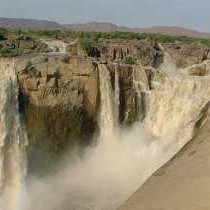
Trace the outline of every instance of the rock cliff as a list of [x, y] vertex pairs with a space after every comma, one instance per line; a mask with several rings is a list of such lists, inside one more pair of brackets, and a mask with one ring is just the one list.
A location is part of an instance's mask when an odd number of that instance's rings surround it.
[[88, 144], [94, 132], [96, 125], [98, 102], [98, 75], [95, 67], [90, 59], [76, 58], [61, 55], [55, 56], [41, 55], [39, 56], [25, 59], [20, 61], [17, 67], [19, 83], [20, 83], [20, 97], [21, 110], [24, 114], [30, 142], [29, 149], [31, 149], [30, 155], [36, 155], [36, 159], [43, 159], [42, 156], [47, 154], [49, 155], [57, 153], [57, 155], [68, 147], [78, 144]]

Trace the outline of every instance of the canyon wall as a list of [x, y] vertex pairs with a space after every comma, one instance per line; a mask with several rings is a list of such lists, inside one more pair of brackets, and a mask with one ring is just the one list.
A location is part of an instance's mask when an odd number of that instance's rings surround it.
[[[30, 142], [28, 149], [31, 155], [31, 159], [42, 160], [41, 163], [44, 164], [43, 160], [55, 157], [56, 154], [57, 159], [61, 153], [77, 144], [88, 145], [97, 125], [96, 124], [99, 91], [98, 86], [98, 76], [96, 68], [90, 59], [70, 58], [67, 56], [62, 56], [52, 57], [43, 55], [41, 56], [21, 60], [17, 68], [20, 87], [20, 96], [19, 96], [21, 112], [24, 113], [26, 126]], [[30, 167], [34, 167], [32, 163]]]
[[[41, 168], [48, 164], [48, 158], [59, 158], [63, 151], [79, 145], [89, 145], [97, 135], [98, 131], [98, 116], [100, 104], [99, 71], [99, 65], [105, 61], [92, 58], [82, 57], [59, 53], [55, 54], [51, 53], [34, 56], [29, 56], [23, 57], [17, 60], [17, 71], [20, 88], [19, 100], [20, 102], [20, 109], [24, 116], [30, 143], [28, 147], [31, 171], [34, 165], [39, 163]], [[119, 111], [118, 120], [121, 125], [126, 126], [130, 126], [137, 121], [144, 121], [147, 127], [154, 136], [170, 135], [175, 126], [178, 131], [182, 127], [187, 130], [186, 137], [183, 137], [183, 144], [193, 137], [195, 128], [201, 118], [200, 114], [208, 102], [208, 79], [206, 76], [209, 71], [209, 65], [208, 61], [186, 68], [181, 69], [177, 68], [176, 61], [178, 61], [166, 53], [163, 60], [155, 68], [151, 65], [134, 64], [132, 65], [106, 61], [104, 64], [109, 71], [111, 83], [113, 90], [119, 91]], [[183, 104], [189, 104], [190, 109], [186, 112], [183, 108]], [[116, 90], [116, 79], [119, 80], [119, 90]], [[161, 126], [167, 118], [168, 120], [167, 126]], [[158, 46], [161, 55], [164, 55], [163, 49]], [[196, 100], [195, 107], [190, 106]], [[194, 122], [188, 125], [192, 119]], [[155, 57], [156, 53], [152, 55]]]

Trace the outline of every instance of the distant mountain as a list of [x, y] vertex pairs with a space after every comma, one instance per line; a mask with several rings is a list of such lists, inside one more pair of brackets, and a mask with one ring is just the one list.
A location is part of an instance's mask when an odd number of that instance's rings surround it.
[[67, 28], [77, 31], [88, 31], [101, 32], [120, 31], [130, 32], [145, 33], [157, 33], [170, 35], [175, 36], [186, 36], [195, 37], [206, 38], [210, 38], [210, 33], [204, 33], [193, 30], [180, 27], [161, 26], [145, 28], [132, 28], [120, 26], [110, 23], [90, 22], [88, 23], [79, 24], [75, 24], [63, 25]]
[[185, 36], [201, 38], [210, 38], [210, 33], [199, 32], [194, 30], [188, 29], [181, 27], [158, 26], [159, 27], [142, 28], [133, 29], [136, 30], [138, 32], [153, 33], [157, 33], [170, 35], [175, 36]]
[[119, 26], [111, 23], [101, 22], [90, 22], [86, 23], [70, 24], [62, 25], [66, 28], [70, 28], [69, 29], [77, 31], [98, 32], [111, 32], [120, 31], [131, 32], [134, 30], [131, 28], [126, 27], [122, 26]]
[[46, 28], [47, 29], [56, 29], [63, 28], [72, 30], [77, 31], [83, 31], [104, 32], [124, 31], [127, 32], [148, 33], [157, 33], [170, 35], [175, 36], [186, 36], [195, 37], [206, 38], [210, 38], [210, 33], [204, 33], [189, 29], [188, 29], [181, 27], [177, 27], [161, 26], [146, 28], [132, 28], [121, 26], [116, 25], [111, 23], [99, 22], [77, 23], [79, 24], [65, 24], [63, 25], [56, 22], [43, 20], [27, 19], [0, 18], [0, 27], [13, 28], [25, 28], [42, 29]]
[[39, 29], [44, 28], [52, 28], [52, 29], [56, 28], [60, 28], [62, 26], [56, 22], [43, 20], [29, 19], [20, 19], [8, 18], [4, 18], [0, 17], [0, 27], [11, 28], [35, 28]]
[[72, 30], [79, 31], [85, 31], [102, 32], [112, 32], [117, 30], [118, 28], [118, 26], [114, 24], [110, 23], [91, 22], [87, 23], [71, 24], [67, 24], [63, 26]]

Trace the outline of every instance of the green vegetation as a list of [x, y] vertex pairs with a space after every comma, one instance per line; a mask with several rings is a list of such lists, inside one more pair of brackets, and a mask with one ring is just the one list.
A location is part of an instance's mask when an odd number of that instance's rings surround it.
[[80, 40], [80, 44], [82, 48], [87, 54], [87, 55], [91, 55], [91, 53], [94, 47], [94, 43], [92, 39], [88, 38], [81, 38]]
[[84, 37], [86, 38], [80, 38], [80, 44], [81, 48], [85, 51], [87, 55], [91, 57], [95, 57], [99, 58], [100, 56], [100, 50], [98, 50], [103, 48], [98, 42], [98, 41], [91, 39], [93, 38], [88, 38]]
[[[6, 41], [4, 40], [9, 40], [7, 41], [22, 39], [27, 40], [40, 38], [42, 37], [59, 39], [68, 40], [79, 38], [81, 46], [88, 55], [97, 54], [96, 48], [100, 49], [103, 47], [98, 44], [101, 44], [101, 41], [112, 40], [145, 40], [158, 43], [173, 43], [177, 42], [193, 44], [194, 43], [202, 44], [207, 47], [210, 47], [210, 39], [199, 38], [195, 38], [184, 36], [173, 36], [158, 34], [135, 33], [129, 32], [77, 32], [69, 30], [49, 30], [15, 29], [8, 29], [0, 28], [0, 56], [16, 56], [20, 54], [21, 49], [15, 48], [10, 47], [12, 46], [6, 46], [5, 48], [5, 43], [1, 44]], [[133, 63], [134, 61], [130, 58], [125, 58], [124, 63]]]
[[72, 39], [80, 38], [81, 39], [89, 42], [88, 44], [96, 42], [100, 39], [109, 40], [115, 39], [132, 40], [143, 40], [148, 39], [146, 40], [162, 43], [173, 43], [177, 41], [183, 42], [186, 43], [200, 43], [205, 45], [210, 48], [210, 39], [188, 37], [186, 36], [172, 36], [160, 34], [135, 33], [129, 32], [76, 32], [68, 30], [27, 30], [15, 29], [11, 31], [14, 35], [19, 36], [40, 37], [47, 37], [61, 39], [71, 38]]
[[38, 30], [22, 29], [11, 29], [10, 32], [10, 34], [15, 36], [18, 37], [29, 37], [33, 38], [40, 37], [47, 37], [54, 38], [58, 39], [60, 36], [62, 32], [59, 30]]
[[15, 48], [5, 47], [6, 48], [1, 48], [0, 51], [0, 56], [7, 57], [13, 57], [17, 56], [21, 54], [21, 50], [19, 48]]
[[124, 64], [128, 64], [132, 65], [136, 63], [133, 57], [129, 56], [128, 56], [124, 58], [123, 62]]
[[3, 28], [0, 28], [0, 41], [3, 40], [5, 40], [7, 36], [7, 30]]
[[38, 73], [38, 72], [36, 68], [32, 66], [33, 67], [31, 67], [27, 69], [28, 75], [30, 78], [37, 77]]

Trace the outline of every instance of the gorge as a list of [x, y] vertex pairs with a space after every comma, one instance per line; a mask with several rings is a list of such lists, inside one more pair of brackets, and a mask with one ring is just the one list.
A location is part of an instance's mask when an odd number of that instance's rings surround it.
[[122, 44], [117, 46], [111, 42], [108, 49], [100, 52], [100, 58], [87, 56], [74, 42], [69, 43], [42, 41], [44, 46], [48, 44], [53, 52], [42, 52], [22, 56], [15, 58], [0, 58], [0, 140], [1, 144], [0, 159], [0, 210], [44, 210], [48, 209], [59, 210], [88, 210], [113, 210], [119, 207], [159, 168], [172, 158], [191, 140], [197, 135], [204, 125], [209, 115], [210, 97], [210, 63], [208, 55], [203, 59], [206, 49], [196, 47], [197, 51], [190, 47], [186, 49], [185, 55], [180, 54], [179, 48], [175, 45], [148, 44], [143, 42], [139, 43], [141, 52], [135, 64], [126, 64], [118, 61], [128, 55], [137, 56], [136, 43]]

